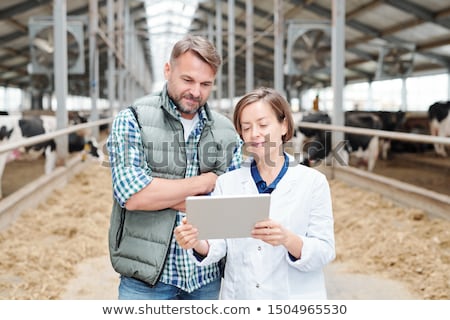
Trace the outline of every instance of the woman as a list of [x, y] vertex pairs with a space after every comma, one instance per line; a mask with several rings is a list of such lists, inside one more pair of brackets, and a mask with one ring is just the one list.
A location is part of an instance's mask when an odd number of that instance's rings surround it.
[[316, 170], [295, 163], [293, 158], [284, 151], [284, 144], [293, 137], [294, 126], [289, 104], [278, 92], [268, 88], [259, 88], [247, 94], [237, 103], [233, 118], [236, 129], [245, 143], [246, 151], [250, 156], [240, 169], [226, 173], [218, 178], [213, 195], [221, 195], [271, 193], [270, 219], [255, 224], [251, 238], [216, 240], [197, 240], [198, 231], [184, 218], [181, 225], [175, 229], [174, 234], [181, 247], [188, 249], [198, 265], [206, 265], [216, 262], [226, 255], [226, 263], [221, 295], [221, 299], [326, 299], [326, 294], [323, 267], [335, 258], [335, 252], [332, 207], [329, 186], [325, 176]]

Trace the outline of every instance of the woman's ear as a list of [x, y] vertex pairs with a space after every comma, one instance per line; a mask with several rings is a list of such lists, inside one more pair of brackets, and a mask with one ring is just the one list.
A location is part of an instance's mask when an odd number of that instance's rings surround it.
[[288, 131], [288, 123], [286, 117], [285, 117], [282, 122], [281, 124], [282, 126], [282, 136], [284, 142], [284, 137], [285, 137]]

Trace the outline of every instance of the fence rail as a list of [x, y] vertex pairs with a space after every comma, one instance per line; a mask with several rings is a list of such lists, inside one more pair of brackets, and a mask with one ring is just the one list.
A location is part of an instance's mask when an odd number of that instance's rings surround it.
[[[450, 137], [443, 137], [420, 134], [396, 132], [392, 131], [379, 130], [362, 128], [345, 126], [340, 126], [328, 124], [305, 122], [301, 121], [296, 124], [300, 127], [349, 133], [380, 137], [394, 140], [398, 140], [419, 142], [435, 144], [434, 143], [450, 145]], [[10, 142], [0, 146], [0, 154], [22, 147], [30, 146], [45, 141], [80, 130], [111, 123], [113, 118], [104, 119], [95, 121], [71, 126], [67, 128], [44, 134], [22, 139], [12, 142]]]
[[0, 146], [0, 154], [22, 147], [30, 146], [64, 135], [66, 135], [79, 130], [87, 129], [105, 124], [108, 124], [112, 122], [113, 118], [106, 118], [108, 119], [103, 119], [86, 123], [79, 124], [71, 126], [67, 128], [58, 130], [52, 132], [21, 139], [13, 142], [9, 142], [4, 144]]
[[362, 128], [346, 126], [340, 126], [327, 124], [307, 122], [299, 121], [301, 122], [297, 122], [297, 126], [307, 128], [333, 131], [337, 131], [349, 133], [380, 137], [394, 140], [413, 141], [418, 142], [429, 143], [434, 144], [434, 143], [450, 145], [450, 137], [443, 137], [420, 134], [406, 133], [391, 131], [371, 129]]

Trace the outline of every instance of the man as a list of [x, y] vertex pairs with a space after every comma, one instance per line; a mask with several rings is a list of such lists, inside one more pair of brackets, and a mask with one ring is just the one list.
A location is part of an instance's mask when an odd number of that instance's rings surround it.
[[221, 58], [212, 44], [202, 37], [187, 36], [174, 45], [169, 62], [164, 65], [166, 84], [161, 92], [138, 99], [131, 107], [121, 111], [115, 118], [107, 144], [112, 174], [114, 199], [109, 234], [109, 246], [112, 265], [121, 276], [118, 299], [218, 299], [220, 287], [220, 272], [218, 264], [207, 267], [199, 267], [192, 263], [186, 251], [181, 248], [172, 236], [174, 227], [179, 224], [184, 214], [186, 196], [207, 194], [213, 191], [217, 176], [241, 165], [241, 141], [232, 124], [227, 118], [209, 109], [207, 101], [212, 89], [217, 71], [221, 64]]

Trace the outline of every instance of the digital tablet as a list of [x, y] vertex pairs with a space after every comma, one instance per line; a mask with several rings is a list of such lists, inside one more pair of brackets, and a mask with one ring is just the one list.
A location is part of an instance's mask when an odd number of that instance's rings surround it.
[[237, 238], [250, 237], [253, 227], [255, 223], [269, 218], [270, 204], [270, 194], [255, 194], [255, 195], [199, 196], [186, 197], [186, 213], [188, 222], [198, 229], [199, 233], [199, 239], [214, 239]]

